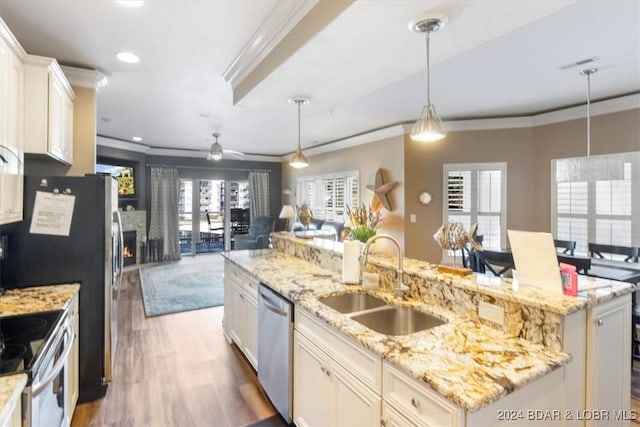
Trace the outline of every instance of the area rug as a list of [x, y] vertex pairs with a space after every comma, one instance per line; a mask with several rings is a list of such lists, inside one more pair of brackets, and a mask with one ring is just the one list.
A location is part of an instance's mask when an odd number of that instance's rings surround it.
[[148, 317], [218, 306], [223, 304], [224, 291], [223, 280], [223, 262], [200, 262], [198, 263], [175, 263], [140, 267], [140, 281], [146, 317]]

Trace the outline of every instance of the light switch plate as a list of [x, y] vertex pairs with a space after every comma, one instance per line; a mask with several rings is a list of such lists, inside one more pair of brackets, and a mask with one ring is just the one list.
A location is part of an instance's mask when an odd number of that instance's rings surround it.
[[415, 214], [411, 214], [410, 217], [410, 221], [411, 223], [415, 223], [416, 221], [416, 216]]
[[500, 307], [496, 305], [480, 301], [478, 308], [478, 314], [481, 319], [487, 320], [498, 324], [502, 326], [504, 325], [504, 308]]

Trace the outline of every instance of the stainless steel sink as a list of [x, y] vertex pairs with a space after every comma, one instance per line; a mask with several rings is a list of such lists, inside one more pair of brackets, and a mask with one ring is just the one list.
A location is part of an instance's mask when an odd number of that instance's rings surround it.
[[352, 316], [352, 319], [373, 330], [382, 334], [395, 336], [406, 335], [425, 330], [447, 323], [438, 318], [422, 312], [410, 308], [389, 306], [383, 308]]
[[328, 306], [341, 313], [353, 313], [380, 307], [387, 303], [383, 300], [367, 294], [351, 293], [350, 293], [318, 298], [318, 301]]

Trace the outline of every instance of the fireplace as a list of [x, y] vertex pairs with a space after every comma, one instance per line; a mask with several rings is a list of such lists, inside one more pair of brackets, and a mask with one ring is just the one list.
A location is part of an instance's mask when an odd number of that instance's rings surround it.
[[137, 232], [134, 230], [130, 231], [123, 231], [123, 262], [124, 266], [136, 264], [137, 240]]

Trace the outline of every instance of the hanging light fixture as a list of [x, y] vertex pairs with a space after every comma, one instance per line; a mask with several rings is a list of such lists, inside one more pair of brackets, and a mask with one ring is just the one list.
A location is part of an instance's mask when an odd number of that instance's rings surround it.
[[556, 182], [594, 181], [592, 180], [619, 180], [624, 179], [624, 161], [619, 157], [607, 155], [597, 156], [591, 156], [591, 130], [590, 109], [591, 87], [590, 82], [591, 76], [598, 71], [597, 67], [581, 70], [579, 75], [586, 76], [587, 80], [586, 123], [586, 157], [579, 157], [559, 160], [556, 164]]
[[432, 142], [437, 141], [446, 137], [446, 133], [443, 129], [441, 120], [436, 113], [435, 106], [431, 103], [430, 96], [430, 70], [429, 49], [430, 33], [436, 31], [444, 26], [447, 22], [446, 16], [440, 14], [436, 14], [410, 22], [409, 27], [411, 31], [425, 35], [426, 42], [427, 76], [427, 99], [421, 115], [419, 119], [414, 125], [410, 135], [412, 140], [420, 142]]
[[218, 141], [219, 133], [214, 133], [211, 135], [215, 138], [215, 142], [211, 145], [210, 150], [207, 156], [207, 160], [209, 160], [218, 161], [222, 159], [223, 153], [223, 149], [221, 145]]
[[299, 169], [309, 166], [309, 163], [307, 159], [303, 154], [301, 149], [300, 124], [300, 109], [301, 105], [305, 105], [311, 102], [307, 99], [301, 98], [293, 98], [288, 101], [293, 104], [297, 104], [298, 114], [298, 142], [297, 149], [295, 153], [292, 157], [289, 163], [292, 167]]

